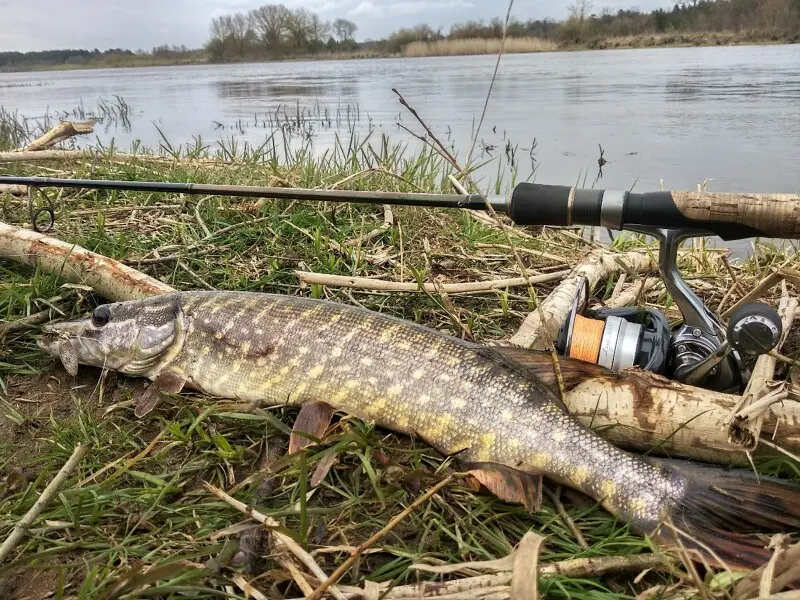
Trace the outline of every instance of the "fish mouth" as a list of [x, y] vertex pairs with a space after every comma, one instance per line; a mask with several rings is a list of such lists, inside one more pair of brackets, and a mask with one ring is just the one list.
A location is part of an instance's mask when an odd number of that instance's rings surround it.
[[45, 325], [42, 329], [42, 336], [37, 341], [37, 345], [47, 353], [59, 359], [67, 372], [72, 376], [76, 376], [78, 372], [78, 363], [77, 341], [80, 337], [84, 329], [84, 321], [67, 322]]

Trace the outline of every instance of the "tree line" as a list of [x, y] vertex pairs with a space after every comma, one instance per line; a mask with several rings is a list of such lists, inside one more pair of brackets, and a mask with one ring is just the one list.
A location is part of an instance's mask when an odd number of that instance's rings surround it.
[[333, 21], [324, 21], [315, 13], [302, 8], [292, 10], [281, 4], [268, 4], [247, 12], [239, 12], [221, 16], [213, 19], [210, 26], [210, 38], [206, 45], [210, 60], [217, 62], [239, 60], [265, 59], [339, 51], [354, 51], [360, 47], [355, 40], [358, 25], [342, 17]]
[[[247, 12], [236, 12], [214, 18], [210, 25], [210, 36], [203, 49], [163, 45], [147, 50], [54, 50], [28, 53], [0, 52], [0, 71], [64, 65], [88, 65], [161, 64], [171, 62], [227, 62], [272, 59], [340, 52], [361, 52], [373, 54], [399, 54], [410, 43], [468, 39], [496, 39], [502, 37], [504, 23], [499, 17], [490, 21], [469, 21], [452, 25], [447, 31], [424, 24], [398, 30], [382, 40], [356, 41], [357, 24], [347, 19], [324, 20], [314, 12], [301, 8], [293, 10], [282, 4], [267, 4]], [[709, 32], [760, 32], [756, 38], [800, 42], [800, 0], [679, 0], [670, 8], [661, 8], [648, 12], [636, 10], [594, 10], [591, 0], [576, 0], [568, 9], [568, 17], [562, 21], [533, 19], [525, 21], [511, 19], [506, 32], [509, 37], [535, 37], [553, 41], [567, 47], [578, 46], [594, 47], [607, 38], [674, 33], [691, 34]]]
[[[206, 46], [212, 61], [228, 61], [308, 55], [324, 52], [366, 50], [376, 53], [397, 54], [412, 42], [432, 42], [448, 39], [496, 39], [502, 37], [504, 24], [500, 17], [487, 22], [469, 21], [452, 25], [447, 32], [427, 24], [397, 30], [385, 39], [357, 44], [354, 39], [357, 25], [343, 18], [329, 23], [307, 9], [292, 10], [281, 4], [270, 4], [245, 13], [235, 13], [214, 19], [211, 25], [211, 36]], [[510, 19], [506, 34], [510, 37], [535, 37], [552, 40], [565, 45], [584, 44], [590, 46], [599, 40], [611, 37], [667, 33], [688, 33], [753, 30], [761, 30], [766, 38], [800, 41], [800, 0], [679, 0], [669, 9], [662, 8], [647, 12], [636, 10], [594, 11], [591, 0], [577, 0], [568, 9], [568, 17], [562, 21], [533, 19], [525, 21]]]

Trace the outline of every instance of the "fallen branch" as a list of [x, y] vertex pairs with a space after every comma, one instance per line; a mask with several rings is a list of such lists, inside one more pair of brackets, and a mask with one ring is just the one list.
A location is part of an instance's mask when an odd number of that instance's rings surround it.
[[[517, 549], [506, 557], [493, 561], [470, 562], [454, 565], [434, 566], [423, 564], [413, 564], [410, 569], [434, 573], [447, 573], [484, 571], [489, 574], [476, 575], [448, 581], [424, 582], [390, 588], [390, 583], [386, 582], [378, 584], [379, 597], [389, 600], [416, 600], [428, 598], [450, 598], [457, 599], [495, 597], [498, 592], [497, 588], [501, 588], [498, 598], [510, 598], [513, 562]], [[598, 577], [611, 574], [640, 572], [646, 570], [671, 572], [676, 563], [670, 556], [654, 554], [598, 557], [570, 559], [551, 563], [539, 563], [538, 568], [538, 578], [546, 578], [555, 575], [575, 578]], [[341, 590], [350, 599], [367, 598], [367, 590], [350, 586], [341, 586]]]
[[[766, 353], [758, 358], [741, 400], [731, 413], [728, 430], [729, 440], [752, 452], [758, 444], [766, 412], [774, 402], [783, 401], [788, 395], [787, 390], [775, 389], [776, 385], [773, 381], [777, 359]], [[792, 325], [795, 313], [798, 307], [798, 299], [790, 296], [784, 280], [778, 312], [781, 318], [783, 332], [775, 350], [780, 351]], [[780, 382], [778, 386], [785, 388], [785, 382]], [[757, 404], [759, 410], [753, 410]]]
[[440, 284], [424, 283], [421, 287], [418, 283], [406, 282], [397, 282], [370, 278], [323, 274], [296, 270], [295, 274], [303, 284], [313, 284], [375, 291], [398, 292], [418, 292], [422, 291], [434, 293], [460, 293], [481, 292], [527, 285], [529, 281], [533, 284], [542, 283], [561, 279], [570, 273], [566, 270], [546, 274], [531, 276], [527, 279], [522, 277], [475, 282], [457, 283], [444, 283]]
[[14, 528], [11, 533], [0, 547], [0, 562], [4, 561], [23, 538], [26, 532], [59, 490], [65, 481], [89, 451], [90, 446], [78, 444], [69, 459], [47, 487], [43, 491], [37, 500]]
[[653, 256], [649, 253], [631, 252], [617, 254], [601, 249], [593, 252], [573, 270], [571, 275], [562, 282], [539, 306], [546, 322], [542, 323], [538, 310], [528, 314], [517, 333], [509, 340], [516, 345], [541, 350], [547, 349], [550, 344], [549, 336], [554, 337], [567, 318], [578, 289], [579, 280], [585, 275], [591, 289], [603, 278], [623, 270], [638, 273], [643, 273], [655, 270], [657, 265]]
[[23, 185], [9, 184], [0, 184], [0, 195], [5, 194], [3, 193], [12, 195], [21, 196], [27, 195], [28, 191], [28, 187]]
[[[327, 581], [328, 577], [311, 555], [307, 552], [289, 536], [277, 530], [281, 525], [273, 518], [257, 511], [246, 504], [237, 500], [215, 486], [204, 482], [205, 489], [234, 508], [251, 518], [269, 527], [278, 547], [292, 553], [296, 557], [305, 565], [314, 576], [323, 581]], [[331, 594], [338, 600], [344, 600], [345, 596], [335, 587], [329, 584]], [[283, 560], [279, 558], [279, 563]]]
[[336, 569], [332, 575], [320, 584], [308, 600], [319, 600], [327, 589], [334, 585], [360, 557], [362, 553], [371, 547], [391, 531], [406, 517], [418, 507], [429, 499], [439, 491], [457, 479], [457, 475], [450, 475], [433, 486], [425, 493], [419, 497], [406, 508], [393, 518], [382, 529], [356, 548], [346, 560]]
[[172, 287], [125, 265], [119, 262], [70, 243], [26, 229], [19, 228], [0, 222], [0, 258], [5, 258], [40, 268], [46, 272], [58, 274], [68, 281], [89, 286], [102, 296], [113, 301], [139, 299], [154, 295], [175, 291]]
[[88, 134], [92, 132], [96, 121], [92, 120], [87, 122], [81, 122], [63, 121], [38, 138], [22, 149], [25, 152], [38, 152], [50, 148], [56, 144], [75, 136]]
[[52, 150], [32, 151], [0, 152], [0, 163], [38, 161], [61, 160], [73, 160], [91, 158], [99, 154], [93, 150], [87, 149], [85, 150]]
[[[567, 392], [564, 400], [571, 414], [604, 438], [621, 447], [638, 452], [653, 451], [660, 454], [722, 464], [737, 465], [748, 464], [745, 449], [739, 444], [728, 439], [726, 423], [741, 397], [682, 384], [648, 372], [635, 369], [624, 372], [619, 378], [607, 379], [600, 377], [586, 379]], [[800, 402], [786, 402], [765, 407], [763, 425], [774, 445], [790, 452], [800, 453]], [[756, 451], [755, 456], [777, 456], [778, 450], [761, 444]]]
[[768, 594], [779, 592], [787, 587], [800, 581], [800, 543], [796, 543], [783, 551], [775, 549], [782, 554], [775, 561], [771, 561], [765, 565], [751, 572], [738, 582], [734, 589], [733, 600], [746, 600], [759, 596], [759, 591], [762, 586], [762, 576], [768, 568], [772, 570], [772, 576], [766, 584]]
[[646, 277], [632, 284], [626, 289], [617, 294], [612, 294], [611, 298], [606, 303], [606, 307], [613, 308], [619, 308], [634, 305], [644, 294], [655, 286], [659, 282], [659, 278]]

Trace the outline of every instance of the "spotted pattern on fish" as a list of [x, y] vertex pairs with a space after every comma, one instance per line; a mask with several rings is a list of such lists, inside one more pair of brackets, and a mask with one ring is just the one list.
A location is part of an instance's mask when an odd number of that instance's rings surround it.
[[[569, 417], [552, 392], [522, 370], [494, 357], [490, 350], [428, 328], [363, 309], [305, 298], [242, 292], [187, 292], [110, 305], [114, 327], [140, 329], [144, 322], [175, 321], [176, 334], [162, 356], [144, 376], [154, 379], [165, 371], [185, 379], [190, 386], [214, 396], [273, 405], [298, 405], [323, 400], [339, 410], [370, 420], [389, 429], [418, 436], [443, 453], [467, 462], [492, 462], [539, 473], [581, 490], [626, 520], [643, 524], [655, 524], [682, 494], [683, 480], [639, 457], [619, 450]], [[94, 334], [87, 330], [79, 337], [91, 339]], [[125, 373], [124, 363], [113, 367]]]

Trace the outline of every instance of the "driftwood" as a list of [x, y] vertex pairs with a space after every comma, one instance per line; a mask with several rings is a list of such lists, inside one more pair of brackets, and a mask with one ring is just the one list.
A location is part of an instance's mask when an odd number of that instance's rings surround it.
[[540, 350], [548, 349], [550, 340], [555, 339], [559, 329], [567, 318], [578, 289], [578, 285], [582, 275], [587, 278], [591, 289], [604, 277], [622, 271], [637, 273], [645, 273], [657, 269], [655, 257], [648, 253], [637, 252], [615, 253], [600, 249], [594, 251], [573, 270], [572, 274], [561, 283], [541, 304], [541, 311], [545, 319], [545, 323], [541, 322], [538, 310], [531, 312], [525, 319], [519, 330], [509, 341], [515, 345]]
[[22, 151], [29, 152], [45, 150], [51, 148], [56, 144], [75, 136], [88, 134], [92, 132], [96, 121], [92, 120], [85, 122], [81, 122], [63, 121], [23, 148]]
[[91, 158], [98, 154], [96, 151], [88, 149], [86, 150], [51, 150], [29, 151], [22, 151], [0, 152], [0, 163], [37, 161], [60, 160], [71, 160]]
[[[728, 441], [725, 423], [733, 408], [742, 398], [684, 385], [644, 372], [630, 371], [615, 380], [602, 377], [589, 376], [566, 393], [565, 401], [571, 413], [606, 438], [622, 447], [634, 450], [648, 450], [655, 446], [671, 455], [729, 464], [736, 464], [746, 459], [742, 447]], [[58, 273], [67, 280], [88, 285], [109, 300], [135, 299], [173, 291], [171, 287], [136, 270], [80, 247], [41, 234], [0, 223], [0, 256], [30, 265], [34, 264], [49, 272]], [[769, 408], [764, 418], [764, 430], [776, 445], [793, 452], [800, 452], [800, 403], [788, 402], [781, 407], [774, 405]], [[552, 366], [549, 355], [542, 354], [542, 360], [547, 362], [552, 378]], [[771, 453], [771, 449], [759, 446], [758, 453]]]
[[90, 286], [105, 298], [114, 301], [143, 298], [157, 294], [168, 293], [175, 290], [163, 283], [121, 263], [85, 249], [75, 244], [68, 243], [27, 229], [23, 229], [0, 222], [0, 258], [5, 258], [29, 265], [34, 265], [50, 273], [56, 273], [68, 281]]

